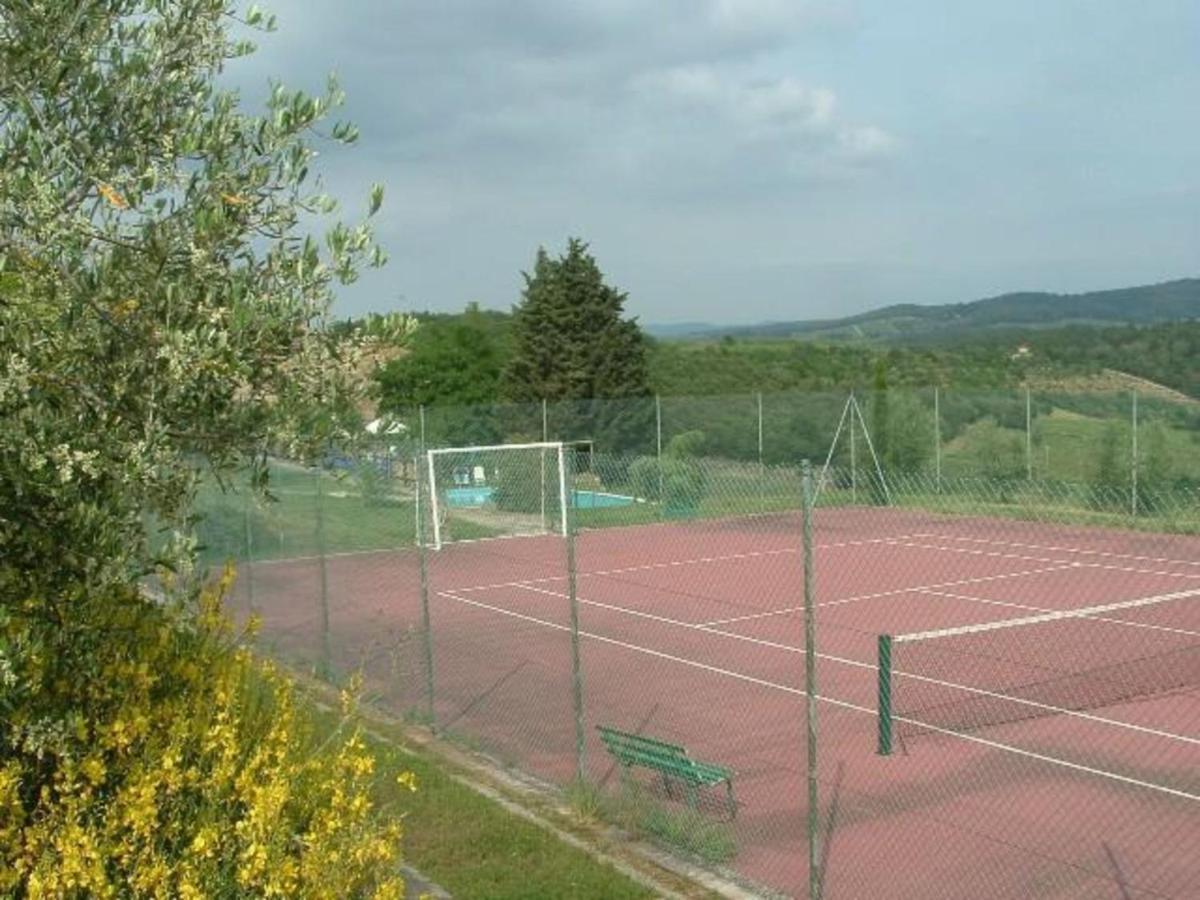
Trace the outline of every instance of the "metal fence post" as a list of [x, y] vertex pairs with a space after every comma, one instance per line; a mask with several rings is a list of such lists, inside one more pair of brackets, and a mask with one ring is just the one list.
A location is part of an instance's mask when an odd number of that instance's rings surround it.
[[423, 461], [419, 455], [415, 458], [416, 490], [415, 500], [416, 520], [415, 540], [417, 545], [419, 561], [419, 580], [422, 623], [422, 633], [426, 703], [426, 712], [430, 726], [436, 731], [435, 695], [434, 690], [434, 670], [431, 615], [429, 596], [428, 553], [424, 532], [422, 495], [425, 489], [424, 468]]
[[810, 460], [802, 461], [802, 491], [805, 658], [806, 731], [807, 741], [806, 765], [807, 785], [807, 824], [809, 879], [809, 900], [819, 900], [822, 887], [819, 846], [819, 796], [818, 792], [816, 699], [817, 695], [813, 541], [813, 487]]
[[656, 466], [658, 477], [658, 498], [660, 513], [663, 511], [666, 498], [664, 496], [664, 479], [662, 467], [662, 421], [661, 396], [656, 393], [655, 398], [656, 426]]
[[577, 588], [576, 540], [570, 495], [565, 492], [570, 490], [573, 479], [568, 471], [568, 467], [573, 470], [572, 462], [560, 443], [558, 450], [560, 488], [568, 499], [564, 504], [565, 521], [564, 525], [569, 598], [572, 671], [572, 703], [574, 716], [576, 779], [582, 783], [585, 775], [585, 742], [583, 696], [583, 679], [581, 666]]
[[757, 393], [757, 443], [758, 461], [761, 477], [764, 467], [764, 434], [763, 411], [763, 395], [761, 391]]
[[1139, 458], [1138, 435], [1139, 426], [1138, 413], [1138, 395], [1136, 389], [1132, 393], [1132, 407], [1131, 411], [1132, 425], [1131, 472], [1131, 513], [1135, 518], [1138, 514], [1139, 504], [1139, 486], [1138, 482], [1139, 474]]
[[[857, 461], [856, 442], [854, 422], [854, 418], [852, 416], [849, 423], [850, 424], [848, 435], [849, 439], [850, 461], [850, 474], [852, 494], [852, 503], [856, 505], [858, 501], [857, 488]], [[851, 397], [854, 396], [852, 390]]]
[[[540, 462], [540, 497], [542, 530], [546, 531], [546, 488], [547, 484], [546, 477], [546, 457], [545, 450], [540, 450], [539, 454]], [[548, 408], [547, 401], [544, 397], [541, 402], [542, 420], [542, 442], [548, 442]]]
[[319, 676], [328, 680], [332, 677], [332, 661], [330, 633], [330, 620], [326, 550], [323, 516], [323, 479], [319, 464], [314, 470], [316, 481], [316, 513], [315, 524], [320, 586], [320, 638], [321, 644], [319, 666]]
[[1026, 460], [1027, 480], [1033, 480], [1032, 436], [1032, 419], [1031, 396], [1030, 388], [1026, 387], [1025, 392], [1026, 433], [1025, 450]]
[[243, 517], [247, 595], [248, 613], [255, 613], [254, 590], [254, 576], [253, 555], [254, 551], [253, 538], [253, 525], [250, 506], [253, 502], [253, 496], [248, 494], [245, 499], [243, 511]]
[[940, 398], [939, 388], [934, 387], [934, 413], [935, 485], [936, 493], [941, 494], [942, 469], [941, 458]]

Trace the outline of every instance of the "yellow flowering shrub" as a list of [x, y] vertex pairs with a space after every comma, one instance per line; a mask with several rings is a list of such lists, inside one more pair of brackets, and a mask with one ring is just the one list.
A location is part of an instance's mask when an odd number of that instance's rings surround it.
[[47, 605], [33, 602], [0, 611], [0, 658], [5, 670], [0, 697], [0, 896], [205, 898], [251, 896], [301, 898], [402, 897], [404, 888], [398, 873], [401, 827], [397, 814], [373, 807], [374, 759], [354, 725], [349, 698], [340, 727], [331, 735], [319, 728], [285, 676], [241, 647], [221, 609], [231, 572], [224, 580], [201, 593], [199, 614], [185, 619], [144, 601], [136, 591], [92, 603], [77, 597], [67, 621], [47, 622]]

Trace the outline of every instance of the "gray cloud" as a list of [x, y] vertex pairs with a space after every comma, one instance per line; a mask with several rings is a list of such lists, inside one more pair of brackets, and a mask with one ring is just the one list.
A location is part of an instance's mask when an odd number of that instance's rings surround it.
[[[336, 69], [350, 97], [345, 113], [362, 127], [361, 146], [322, 158], [328, 184], [354, 210], [376, 179], [389, 187], [378, 230], [394, 262], [344, 293], [342, 312], [395, 307], [400, 302], [453, 309], [472, 299], [499, 306], [513, 301], [538, 244], [560, 247], [569, 233], [585, 237], [643, 319], [809, 316], [908, 299], [967, 299], [956, 290], [1003, 291], [1003, 271], [1058, 272], [1041, 286], [1059, 290], [1085, 286], [1124, 237], [1129, 275], [1190, 265], [1187, 237], [1200, 237], [1200, 225], [1184, 206], [1161, 199], [1178, 195], [1183, 168], [1148, 170], [1131, 143], [1135, 129], [1101, 151], [1095, 137], [1111, 122], [1072, 92], [1094, 84], [1094, 54], [1061, 52], [1052, 66], [1054, 91], [1036, 93], [1045, 47], [1061, 47], [1070, 17], [1057, 17], [1027, 52], [1024, 27], [1004, 30], [960, 11], [958, 22], [920, 5], [909, 12], [867, 0], [596, 0], [567, 3], [560, 0], [364, 0], [335, 4], [287, 0], [274, 3], [281, 31], [261, 39], [262, 52], [229, 72], [251, 103], [271, 76], [315, 90]], [[1098, 230], [1087, 218], [1101, 177], [1113, 188], [1105, 197], [1109, 212], [1129, 207], [1159, 242], [1114, 227], [1097, 239], [1094, 255], [1080, 245]], [[1195, 61], [1170, 83], [1148, 63], [1129, 75], [1151, 86], [1145, 102], [1164, 111], [1198, 79]], [[1197, 127], [1183, 124], [1177, 158], [1200, 149]], [[1000, 43], [981, 58], [976, 43], [988, 28]], [[1112, 32], [1137, 45], [1137, 30], [1114, 26]], [[1030, 0], [1026, 20], [1041, 8]]]

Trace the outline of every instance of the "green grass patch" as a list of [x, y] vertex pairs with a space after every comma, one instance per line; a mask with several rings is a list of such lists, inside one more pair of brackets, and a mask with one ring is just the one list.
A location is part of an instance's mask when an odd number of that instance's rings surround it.
[[[372, 800], [382, 809], [392, 810], [404, 816], [403, 860], [456, 897], [537, 900], [541, 898], [610, 898], [626, 900], [654, 897], [654, 892], [584, 851], [557, 838], [552, 832], [514, 813], [456, 779], [452, 765], [405, 742], [390, 724], [372, 723], [376, 726], [364, 736], [377, 764]], [[330, 734], [341, 720], [319, 697], [307, 692], [314, 719]], [[415, 776], [415, 792], [396, 781], [405, 772]]]
[[[607, 821], [673, 851], [696, 858], [707, 864], [720, 865], [730, 862], [737, 854], [737, 842], [730, 822], [714, 818], [714, 813], [660, 798], [635, 781], [627, 781], [618, 792], [606, 792], [591, 784], [575, 784], [568, 790], [568, 799], [576, 813], [583, 819]], [[702, 802], [701, 807], [710, 805]]]
[[[218, 564], [227, 559], [277, 559], [349, 552], [414, 547], [416, 532], [416, 513], [411, 486], [389, 479], [307, 469], [289, 464], [272, 463], [269, 487], [274, 500], [258, 499], [243, 488], [225, 491], [213, 482], [202, 485], [195, 509], [201, 517], [196, 528], [205, 564]], [[455, 521], [456, 539], [485, 538], [496, 534], [497, 530], [472, 521]]]
[[[371, 744], [379, 765], [376, 801], [405, 811], [404, 860], [457, 897], [518, 898], [649, 898], [655, 893], [583, 851], [557, 839], [552, 833], [518, 816], [454, 779], [439, 761], [414, 750], [375, 740]], [[397, 783], [396, 775], [409, 770], [416, 776], [417, 792], [411, 792]]]

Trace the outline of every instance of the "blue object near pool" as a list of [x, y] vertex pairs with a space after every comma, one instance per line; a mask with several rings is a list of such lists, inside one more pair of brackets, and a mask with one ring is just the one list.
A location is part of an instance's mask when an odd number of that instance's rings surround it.
[[450, 488], [446, 493], [446, 501], [449, 506], [466, 508], [481, 507], [491, 499], [494, 493], [494, 488], [487, 486], [466, 486]]
[[[638, 502], [636, 498], [631, 496], [591, 490], [574, 490], [572, 494], [574, 508], [585, 509], [607, 508], [628, 506]], [[446, 493], [446, 501], [449, 506], [459, 508], [478, 508], [492, 500], [495, 488], [488, 486], [461, 486], [448, 489]]]
[[632, 496], [589, 490], [574, 490], [573, 495], [573, 508], [588, 509], [622, 507], [634, 504], [638, 500]]

